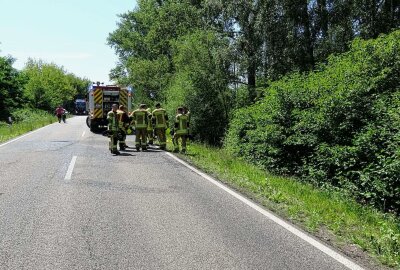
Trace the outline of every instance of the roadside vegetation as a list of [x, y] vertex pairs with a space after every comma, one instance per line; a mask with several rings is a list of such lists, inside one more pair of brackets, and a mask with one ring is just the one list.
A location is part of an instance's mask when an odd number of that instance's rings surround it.
[[0, 122], [0, 143], [11, 139], [52, 123], [58, 120], [54, 115], [41, 110], [19, 109], [12, 113], [12, 119], [14, 119], [12, 124], [5, 122]]
[[[188, 157], [200, 167], [226, 181], [232, 181], [268, 206], [294, 221], [300, 222], [309, 230], [317, 234], [325, 232], [339, 243], [354, 244], [378, 257], [382, 263], [393, 266], [399, 265], [400, 141], [399, 103], [400, 75], [400, 3], [389, 1], [256, 1], [169, 1], [139, 0], [137, 8], [121, 15], [117, 29], [109, 35], [108, 42], [120, 59], [110, 75], [117, 83], [134, 86], [135, 104], [161, 102], [171, 116], [175, 115], [176, 108], [185, 104], [191, 111], [191, 130], [196, 142], [215, 147], [200, 151], [195, 144], [191, 146]], [[266, 172], [290, 177], [273, 177]]]
[[317, 236], [322, 240], [337, 247], [349, 256], [362, 258], [359, 250], [364, 251], [384, 264], [393, 267], [400, 267], [400, 220], [395, 215], [381, 212], [369, 206], [363, 206], [343, 193], [340, 189], [330, 188], [321, 189], [295, 178], [273, 175], [258, 167], [232, 155], [226, 150], [195, 143], [190, 143], [187, 155], [178, 155], [183, 159], [258, 202], [283, 217], [300, 226], [311, 233]]
[[[191, 130], [197, 144], [190, 145], [188, 159], [196, 165], [239, 189], [268, 207], [323, 238], [328, 238], [343, 249], [353, 244], [375, 256], [384, 264], [399, 268], [400, 232], [400, 29], [400, 3], [396, 1], [327, 1], [323, 0], [303, 1], [266, 1], [138, 0], [136, 8], [121, 15], [115, 31], [110, 34], [107, 41], [119, 57], [117, 65], [110, 73], [110, 78], [118, 84], [133, 87], [134, 104], [161, 102], [169, 114], [171, 127], [177, 106], [187, 105], [191, 113]], [[53, 111], [56, 106], [64, 103], [86, 90], [88, 80], [78, 78], [56, 65], [30, 60], [22, 71], [14, 70], [12, 57], [0, 57], [0, 121], [5, 122], [18, 109]], [[1, 139], [9, 127], [2, 124], [0, 128]], [[16, 124], [23, 124], [24, 120], [15, 120]]]
[[233, 154], [242, 157], [273, 173], [298, 176], [302, 180], [321, 187], [328, 186], [338, 187], [350, 197], [356, 198], [361, 203], [371, 205], [385, 212], [392, 212], [400, 214], [400, 51], [400, 31], [396, 31], [388, 35], [384, 35], [376, 39], [364, 41], [356, 39], [347, 53], [329, 57], [328, 62], [312, 72], [306, 74], [294, 73], [274, 82], [262, 92], [263, 96], [257, 103], [235, 111], [225, 139], [225, 148]]
[[66, 72], [63, 68], [53, 64], [49, 64], [39, 60], [34, 60], [30, 59], [22, 70], [18, 70], [13, 67], [14, 59], [10, 56], [6, 57], [0, 57], [0, 143], [56, 121], [56, 117], [54, 117], [54, 110], [59, 105], [69, 105], [77, 95], [83, 95], [87, 88], [89, 81], [86, 79], [82, 79], [70, 73]]
[[33, 127], [48, 122], [47, 118], [49, 113], [52, 114], [58, 105], [66, 105], [72, 101], [76, 95], [85, 95], [89, 81], [86, 79], [82, 79], [64, 70], [65, 69], [54, 64], [49, 64], [39, 60], [34, 60], [30, 59], [22, 70], [18, 70], [13, 67], [14, 59], [10, 56], [5, 57], [0, 57], [0, 120], [2, 128], [0, 136], [5, 137], [5, 132], [9, 129], [4, 129], [4, 123], [10, 124], [10, 116], [13, 123], [13, 132], [19, 133], [23, 130], [29, 130]]

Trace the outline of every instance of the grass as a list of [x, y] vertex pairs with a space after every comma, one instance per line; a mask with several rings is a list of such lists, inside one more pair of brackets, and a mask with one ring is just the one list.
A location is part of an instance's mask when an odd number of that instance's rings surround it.
[[[385, 214], [371, 208], [359, 204], [336, 190], [320, 190], [310, 185], [291, 178], [272, 175], [236, 157], [232, 156], [222, 149], [191, 143], [188, 149], [187, 155], [179, 155], [184, 159], [245, 194], [285, 218], [302, 227], [306, 230], [339, 248], [349, 255], [356, 255], [354, 249], [364, 251], [372, 257], [376, 258], [384, 265], [400, 269], [400, 222], [399, 218], [389, 214]], [[366, 254], [360, 251], [358, 253]]]
[[[191, 143], [188, 147], [188, 154], [179, 156], [191, 163], [262, 204], [267, 208], [290, 220], [310, 232], [330, 242], [351, 256], [348, 251], [349, 246], [356, 246], [379, 260], [383, 264], [400, 269], [400, 220], [394, 216], [382, 213], [374, 209], [359, 204], [350, 198], [346, 197], [338, 191], [332, 190], [319, 190], [308, 184], [297, 181], [291, 178], [272, 175], [247, 162], [232, 156], [222, 149]], [[0, 143], [58, 120], [50, 114], [48, 116], [13, 124], [12, 127], [0, 121]], [[168, 148], [173, 149], [169, 139]]]
[[34, 130], [57, 121], [57, 118], [50, 114], [48, 114], [43, 117], [39, 118], [31, 118], [27, 121], [16, 122], [11, 125], [6, 124], [5, 122], [0, 122], [0, 143], [6, 141]]

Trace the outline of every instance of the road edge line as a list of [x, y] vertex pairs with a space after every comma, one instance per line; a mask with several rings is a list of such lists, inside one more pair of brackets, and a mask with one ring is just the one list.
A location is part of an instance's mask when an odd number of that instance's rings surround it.
[[277, 216], [271, 212], [261, 207], [228, 187], [205, 173], [200, 171], [174, 155], [166, 151], [166, 154], [180, 163], [191, 170], [204, 178], [213, 184], [222, 189], [234, 197], [238, 199], [255, 210], [285, 229], [303, 240], [324, 253], [332, 258], [350, 269], [357, 270], [364, 270], [364, 268], [342, 255], [337, 252], [331, 248], [296, 228], [292, 225]]

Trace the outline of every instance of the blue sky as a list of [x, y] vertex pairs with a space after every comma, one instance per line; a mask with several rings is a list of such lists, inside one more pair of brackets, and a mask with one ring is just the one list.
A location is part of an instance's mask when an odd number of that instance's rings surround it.
[[22, 69], [28, 58], [41, 59], [48, 63], [54, 63], [65, 68], [69, 72], [73, 73], [78, 76], [87, 78], [93, 81], [101, 81], [110, 84], [108, 75], [110, 70], [114, 67], [117, 59], [113, 49], [105, 44], [109, 33], [117, 29], [118, 15], [134, 9], [136, 4], [136, 0], [0, 0], [1, 15], [0, 20], [0, 56], [10, 55], [18, 60], [13, 64], [16, 69]]

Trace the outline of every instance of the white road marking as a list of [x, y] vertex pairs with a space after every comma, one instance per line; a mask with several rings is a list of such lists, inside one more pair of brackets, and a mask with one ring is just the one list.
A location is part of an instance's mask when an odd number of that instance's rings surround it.
[[294, 227], [290, 224], [276, 216], [272, 213], [266, 210], [239, 194], [224, 185], [206, 174], [191, 166], [171, 153], [166, 152], [166, 154], [185, 166], [196, 173], [233, 196], [249, 206], [271, 220], [308, 243], [326, 254], [337, 261], [350, 269], [357, 270], [363, 270], [363, 268], [327, 246], [311, 237], [305, 233]]
[[69, 166], [66, 174], [64, 179], [67, 180], [71, 180], [72, 173], [74, 168], [77, 157], [78, 156], [73, 156]]
[[45, 126], [41, 128], [35, 130], [27, 133], [18, 137], [7, 142], [2, 144], [0, 144], [0, 147], [4, 146], [18, 140], [34, 133], [38, 132], [40, 130], [45, 128], [49, 126], [48, 124], [47, 126]]
[[83, 131], [82, 136], [83, 138], [84, 136], [86, 132], [87, 131]]

